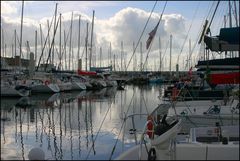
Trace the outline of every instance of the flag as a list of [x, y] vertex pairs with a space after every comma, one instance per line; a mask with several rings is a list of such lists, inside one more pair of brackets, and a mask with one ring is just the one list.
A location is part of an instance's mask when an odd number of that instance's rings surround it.
[[149, 37], [146, 43], [146, 49], [148, 49], [156, 33], [159, 23], [158, 21], [158, 23], [154, 29], [149, 33]]

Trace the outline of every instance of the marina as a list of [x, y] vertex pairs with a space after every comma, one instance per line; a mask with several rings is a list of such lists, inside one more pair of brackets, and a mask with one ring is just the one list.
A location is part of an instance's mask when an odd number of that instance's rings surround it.
[[30, 2], [24, 1], [1, 2], [1, 62], [1, 160], [190, 160], [239, 160], [239, 72], [240, 68], [239, 49], [239, 8], [236, 1], [142, 1], [138, 3], [131, 1], [123, 1], [95, 2], [75, 1], [71, 2], [63, 1]]

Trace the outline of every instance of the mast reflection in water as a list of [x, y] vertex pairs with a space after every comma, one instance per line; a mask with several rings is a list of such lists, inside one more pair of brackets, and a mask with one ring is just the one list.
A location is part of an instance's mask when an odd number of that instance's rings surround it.
[[[35, 147], [41, 148], [45, 153], [45, 159], [58, 160], [67, 159], [71, 160], [88, 159], [108, 159], [110, 156], [117, 138], [118, 138], [117, 145], [112, 156], [112, 160], [121, 153], [131, 147], [135, 145], [138, 135], [133, 135], [129, 133], [129, 129], [132, 129], [132, 121], [128, 119], [124, 122], [124, 117], [133, 113], [146, 113], [154, 109], [159, 102], [157, 97], [161, 87], [142, 87], [126, 86], [125, 90], [118, 90], [115, 88], [107, 88], [97, 91], [88, 91], [65, 93], [33, 95], [31, 97], [13, 98], [1, 98], [1, 159], [19, 159], [21, 160], [28, 159], [28, 154], [31, 149]], [[141, 129], [146, 120], [146, 116], [139, 116], [135, 121], [134, 128]], [[124, 129], [120, 132], [120, 127], [124, 124]], [[147, 107], [142, 103], [145, 100]]]

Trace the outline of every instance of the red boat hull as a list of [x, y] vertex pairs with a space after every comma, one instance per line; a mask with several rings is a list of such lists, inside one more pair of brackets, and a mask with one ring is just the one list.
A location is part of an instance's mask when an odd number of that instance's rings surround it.
[[96, 72], [86, 71], [79, 70], [77, 71], [78, 75], [89, 75], [87, 76], [92, 75], [97, 75], [97, 73]]
[[218, 84], [239, 84], [239, 72], [232, 72], [230, 73], [220, 73], [210, 74], [210, 83], [213, 84], [217, 85]]

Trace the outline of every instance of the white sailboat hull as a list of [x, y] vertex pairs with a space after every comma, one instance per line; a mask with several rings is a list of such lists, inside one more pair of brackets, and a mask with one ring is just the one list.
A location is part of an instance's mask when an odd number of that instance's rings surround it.
[[16, 90], [15, 87], [16, 86], [9, 86], [1, 85], [1, 96], [6, 96], [11, 97], [9, 96], [16, 97], [29, 96], [30, 94], [30, 90], [27, 90], [23, 88], [21, 89]]
[[42, 85], [40, 84], [38, 85], [34, 85], [30, 88], [32, 88], [32, 92], [35, 93], [55, 93], [60, 92], [60, 89], [58, 85], [56, 84], [50, 84], [46, 85], [42, 84]]
[[86, 90], [86, 85], [84, 83], [80, 82], [72, 82], [72, 90]]

